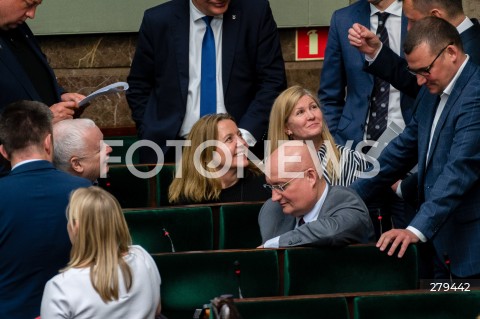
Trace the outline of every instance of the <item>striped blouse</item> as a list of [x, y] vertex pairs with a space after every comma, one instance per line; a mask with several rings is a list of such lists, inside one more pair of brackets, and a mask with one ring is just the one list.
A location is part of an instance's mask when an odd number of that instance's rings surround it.
[[[324, 142], [318, 151], [318, 155], [322, 165], [324, 178], [331, 185], [349, 186], [352, 183], [358, 178], [359, 174], [367, 169], [370, 163], [364, 159], [363, 154], [362, 154], [351, 149], [339, 145], [335, 145], [340, 153], [339, 167], [340, 169], [340, 178], [338, 179], [332, 180], [332, 177], [328, 174], [326, 169], [328, 161], [326, 155], [327, 147]], [[337, 160], [334, 157], [333, 161]]]

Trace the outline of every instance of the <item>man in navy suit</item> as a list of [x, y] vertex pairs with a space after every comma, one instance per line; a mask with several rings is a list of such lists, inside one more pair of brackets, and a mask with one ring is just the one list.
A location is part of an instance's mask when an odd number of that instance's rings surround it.
[[[405, 59], [397, 55], [390, 48], [382, 46], [377, 36], [364, 27], [360, 26], [354, 26], [352, 33], [352, 45], [357, 46], [360, 51], [374, 60], [366, 65], [365, 70], [373, 75], [378, 76], [390, 83], [404, 93], [415, 99], [421, 87], [417, 83], [416, 77], [409, 73], [406, 67], [407, 63]], [[403, 10], [405, 15], [408, 19], [408, 29], [419, 19], [429, 16], [435, 16], [446, 20], [456, 27], [460, 35], [465, 52], [470, 55], [470, 60], [480, 66], [480, 25], [477, 19], [469, 19], [463, 11], [462, 0], [444, 0], [440, 1], [432, 0], [404, 0]], [[417, 204], [416, 191], [417, 187], [416, 183], [417, 177], [415, 173], [395, 186], [399, 186], [397, 193], [409, 203], [416, 207]], [[358, 32], [363, 32], [363, 41], [358, 42], [359, 38], [354, 35]]]
[[416, 215], [406, 229], [393, 229], [383, 234], [376, 245], [383, 251], [387, 250], [390, 256], [399, 248], [398, 257], [402, 257], [409, 244], [413, 243], [431, 241], [435, 251], [435, 278], [480, 278], [480, 203], [478, 199], [480, 195], [480, 144], [478, 140], [480, 132], [480, 69], [464, 52], [460, 35], [453, 25], [442, 19], [434, 17], [428, 17], [416, 22], [407, 36], [404, 48], [409, 71], [416, 75], [418, 84], [422, 86], [415, 102], [416, 113], [403, 132], [388, 145], [379, 158], [380, 170], [376, 176], [370, 179], [360, 179], [352, 186], [366, 202], [374, 198], [379, 190], [397, 180], [414, 166], [418, 161], [418, 197], [421, 204]]
[[[37, 6], [43, 1], [39, 0], [8, 0], [0, 2], [0, 111], [10, 103], [21, 100], [31, 100], [43, 102], [49, 106], [54, 116], [54, 122], [73, 117], [75, 111], [78, 107], [77, 102], [85, 97], [76, 93], [66, 93], [59, 85], [54, 74], [29, 27], [25, 23], [26, 19], [33, 19]], [[9, 172], [2, 164], [3, 160], [0, 156], [0, 177]]]
[[[137, 47], [128, 79], [129, 87], [127, 98], [140, 138], [153, 141], [160, 146], [163, 152], [167, 151], [166, 141], [184, 138], [199, 118], [200, 85], [202, 41], [206, 26], [202, 18], [206, 16], [214, 17], [211, 23], [215, 39], [216, 53], [216, 113], [230, 113], [236, 120], [239, 127], [247, 131], [245, 138], [253, 136], [263, 148], [263, 138], [267, 129], [270, 110], [274, 100], [286, 86], [285, 72], [277, 28], [269, 4], [267, 0], [219, 0], [214, 2], [205, 0], [173, 0], [146, 11], [140, 29]], [[157, 156], [151, 148], [144, 147], [140, 149], [140, 161], [150, 163], [157, 163]]]
[[[351, 46], [347, 37], [349, 28], [355, 23], [362, 23], [375, 32], [379, 29], [379, 19], [376, 13], [383, 12], [390, 14], [385, 24], [389, 37], [390, 46], [397, 56], [403, 54], [401, 47], [407, 32], [407, 20], [402, 13], [402, 2], [397, 0], [360, 0], [349, 6], [335, 11], [331, 19], [330, 27], [320, 83], [319, 97], [327, 124], [337, 143], [343, 145], [348, 144], [354, 149], [359, 142], [372, 139], [367, 133], [367, 122], [370, 116], [373, 97], [374, 77], [364, 71], [365, 57], [355, 48]], [[381, 232], [392, 227], [404, 227], [408, 225], [408, 215], [413, 214], [390, 188], [386, 188], [383, 196], [379, 197], [379, 201], [368, 205], [378, 238]], [[412, 99], [389, 86], [388, 103], [388, 126], [392, 123], [403, 129], [412, 117]]]
[[67, 231], [67, 222], [65, 214], [70, 192], [76, 188], [91, 186], [91, 181], [56, 170], [51, 163], [53, 155], [52, 124], [52, 115], [47, 106], [42, 103], [34, 101], [20, 101], [6, 106], [0, 116], [0, 154], [12, 162], [12, 171], [0, 180], [0, 318], [33, 318], [39, 316], [42, 295], [45, 283], [68, 263], [71, 246]]
[[[378, 25], [377, 12], [386, 12], [391, 14], [386, 21], [386, 26], [389, 37], [390, 47], [396, 55], [403, 55], [401, 48], [407, 31], [407, 19], [402, 14], [402, 2], [395, 0], [360, 0], [349, 6], [335, 11], [331, 19], [330, 27], [325, 55], [324, 65], [321, 74], [319, 93], [319, 97], [327, 124], [337, 143], [343, 145], [353, 140], [352, 148], [360, 142], [366, 139], [366, 126], [374, 83], [374, 76], [364, 72], [365, 57], [350, 45], [347, 37], [349, 28], [355, 23], [359, 23], [376, 32]], [[397, 90], [390, 88], [389, 108], [388, 113], [389, 123], [394, 122], [402, 129], [411, 118], [412, 114], [410, 104], [414, 101], [400, 94]]]

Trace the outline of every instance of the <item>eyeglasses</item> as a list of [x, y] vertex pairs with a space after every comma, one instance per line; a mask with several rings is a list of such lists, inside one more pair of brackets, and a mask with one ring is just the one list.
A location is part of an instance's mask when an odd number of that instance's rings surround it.
[[416, 75], [420, 75], [425, 77], [429, 75], [430, 75], [430, 71], [433, 66], [435, 62], [440, 56], [447, 48], [448, 46], [453, 45], [453, 42], [451, 42], [440, 51], [432, 62], [431, 64], [426, 67], [417, 69], [411, 69], [407, 64], [407, 70], [412, 74], [416, 76]]
[[301, 172], [291, 179], [283, 184], [278, 185], [264, 184], [263, 183], [263, 187], [267, 190], [273, 191], [275, 190], [279, 192], [284, 192], [286, 188], [286, 186], [290, 183], [300, 175], [305, 173], [305, 172], [309, 170], [307, 169]]

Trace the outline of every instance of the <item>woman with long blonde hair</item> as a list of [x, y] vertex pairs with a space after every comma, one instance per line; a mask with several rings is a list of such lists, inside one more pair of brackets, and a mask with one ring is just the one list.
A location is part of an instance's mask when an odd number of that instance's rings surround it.
[[[182, 155], [181, 178], [174, 178], [169, 188], [169, 201], [174, 204], [181, 204], [215, 202], [257, 201], [269, 199], [269, 194], [263, 190], [264, 176], [260, 171], [247, 157], [248, 147], [232, 116], [227, 113], [205, 115], [194, 124], [187, 138], [191, 142], [191, 146], [185, 146]], [[239, 176], [239, 172], [243, 172], [243, 177]]]
[[68, 265], [46, 283], [41, 308], [41, 319], [60, 318], [153, 318], [160, 313], [160, 276], [155, 263], [150, 255], [141, 246], [132, 246], [129, 231], [119, 203], [113, 196], [100, 187], [79, 188], [72, 193], [67, 210], [67, 229], [72, 245], [71, 256]]
[[320, 104], [316, 96], [306, 89], [297, 85], [287, 89], [280, 94], [275, 101], [270, 114], [270, 118], [268, 134], [268, 139], [270, 143], [269, 153], [272, 153], [279, 145], [282, 141], [291, 140], [302, 140], [313, 143], [317, 152], [323, 168], [323, 175], [329, 184], [334, 185], [349, 186], [358, 176], [358, 175], [368, 167], [368, 163], [361, 154], [336, 144], [332, 136], [329, 131], [320, 108]]

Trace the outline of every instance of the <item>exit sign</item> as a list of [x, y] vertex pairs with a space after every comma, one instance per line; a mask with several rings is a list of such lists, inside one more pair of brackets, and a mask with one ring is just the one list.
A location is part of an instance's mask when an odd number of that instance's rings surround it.
[[309, 28], [296, 28], [296, 54], [295, 58], [297, 61], [302, 60], [320, 60], [324, 59], [329, 27], [313, 27]]

